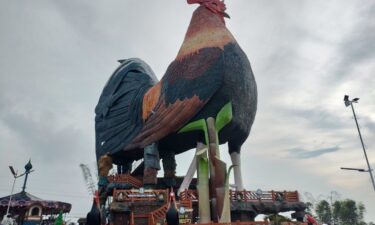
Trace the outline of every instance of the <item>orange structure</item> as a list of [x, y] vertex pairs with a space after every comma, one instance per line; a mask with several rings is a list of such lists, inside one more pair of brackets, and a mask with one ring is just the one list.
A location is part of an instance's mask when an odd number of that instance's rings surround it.
[[[109, 207], [111, 217], [111, 224], [115, 225], [119, 224], [142, 225], [161, 225], [166, 224], [165, 219], [168, 208], [170, 189], [143, 189], [143, 182], [139, 179], [128, 174], [120, 174], [118, 175], [112, 175], [108, 177], [110, 184], [119, 185], [128, 185], [132, 187], [128, 189], [114, 188], [111, 195]], [[304, 204], [300, 202], [298, 191], [267, 191], [259, 192], [244, 190], [243, 191], [229, 190], [229, 196], [231, 204], [232, 223], [208, 223], [212, 225], [216, 224], [229, 225], [267, 225], [271, 223], [264, 221], [250, 221], [255, 217], [251, 214], [251, 210], [258, 209], [260, 214], [262, 211], [261, 206], [272, 211], [274, 205], [285, 205]], [[179, 211], [180, 224], [195, 224], [198, 220], [198, 189], [192, 188], [180, 192], [176, 200]], [[238, 208], [242, 207], [242, 211]]]

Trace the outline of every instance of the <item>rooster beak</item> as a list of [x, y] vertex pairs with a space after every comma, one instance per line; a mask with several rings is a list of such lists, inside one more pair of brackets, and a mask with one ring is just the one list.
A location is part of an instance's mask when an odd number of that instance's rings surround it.
[[231, 19], [230, 18], [230, 17], [227, 13], [223, 12], [222, 12], [224, 17]]

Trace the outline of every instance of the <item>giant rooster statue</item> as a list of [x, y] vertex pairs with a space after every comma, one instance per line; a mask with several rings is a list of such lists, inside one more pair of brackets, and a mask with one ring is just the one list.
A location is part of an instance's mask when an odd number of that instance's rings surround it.
[[[224, 17], [229, 17], [225, 12], [226, 8], [224, 2], [219, 0], [187, 0], [188, 4], [199, 3], [200, 5], [194, 12], [182, 45], [174, 61], [170, 64], [162, 78], [159, 82], [149, 66], [140, 59], [134, 59], [120, 60], [121, 65], [116, 69], [104, 88], [95, 111], [96, 147], [100, 178], [99, 185], [106, 186], [106, 177], [113, 163], [125, 167], [134, 161], [144, 157], [145, 162], [144, 175], [144, 184], [154, 184], [156, 180], [156, 174], [159, 167], [159, 155], [163, 160], [165, 177], [171, 177], [175, 175], [176, 164], [174, 159], [175, 155], [195, 147], [198, 141], [204, 139], [202, 132], [196, 132], [178, 133], [180, 129], [190, 122], [203, 118], [214, 117], [227, 103], [231, 103], [233, 115], [231, 122], [221, 130], [218, 136], [220, 144], [228, 142], [229, 151], [233, 164], [239, 165], [241, 147], [248, 136], [255, 117], [257, 105], [257, 91], [256, 84], [248, 58], [225, 25]], [[240, 169], [234, 169], [235, 182], [238, 189], [243, 189]]]

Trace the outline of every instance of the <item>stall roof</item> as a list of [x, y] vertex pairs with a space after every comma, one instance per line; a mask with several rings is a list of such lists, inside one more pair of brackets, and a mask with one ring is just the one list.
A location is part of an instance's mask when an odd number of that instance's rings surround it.
[[[61, 210], [64, 214], [70, 212], [71, 208], [71, 204], [69, 203], [62, 202], [58, 201], [44, 200], [29, 193], [25, 192], [18, 192], [20, 193], [13, 194], [12, 197], [11, 203], [11, 207], [13, 210], [18, 209], [28, 208], [33, 205], [37, 204], [41, 205], [43, 210], [42, 210], [44, 215], [51, 214], [58, 214]], [[0, 208], [6, 209], [8, 206], [10, 195], [0, 198]]]

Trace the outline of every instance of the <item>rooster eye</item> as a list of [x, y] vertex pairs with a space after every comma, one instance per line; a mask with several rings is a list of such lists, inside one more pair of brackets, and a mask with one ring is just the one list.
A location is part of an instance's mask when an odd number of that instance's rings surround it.
[[217, 3], [213, 2], [215, 3], [211, 3], [215, 6], [217, 6]]

